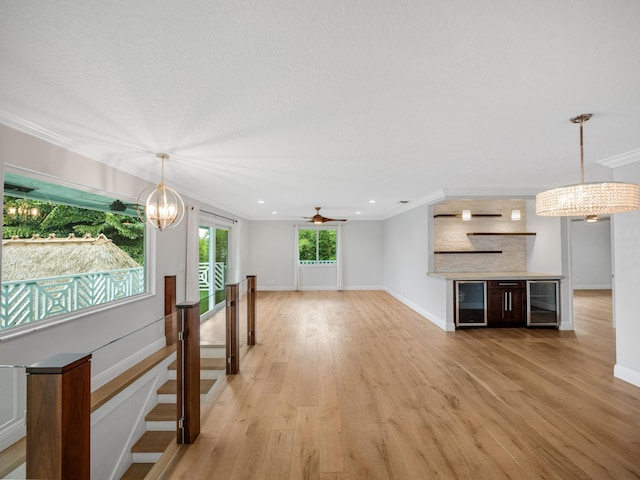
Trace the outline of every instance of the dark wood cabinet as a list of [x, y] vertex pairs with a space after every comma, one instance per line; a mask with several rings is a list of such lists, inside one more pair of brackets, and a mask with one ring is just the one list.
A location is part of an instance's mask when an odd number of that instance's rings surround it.
[[522, 327], [526, 325], [526, 281], [521, 281], [507, 280], [503, 281], [495, 280], [487, 281], [487, 325], [490, 327]]

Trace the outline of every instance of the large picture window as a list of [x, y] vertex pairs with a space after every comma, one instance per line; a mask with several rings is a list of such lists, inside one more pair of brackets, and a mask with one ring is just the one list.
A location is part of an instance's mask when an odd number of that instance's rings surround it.
[[337, 259], [337, 244], [336, 246], [337, 237], [335, 229], [298, 229], [299, 265], [335, 264]]
[[133, 296], [146, 292], [145, 267], [145, 225], [137, 216], [135, 206], [106, 196], [15, 174], [7, 171], [4, 178], [2, 266], [0, 331], [40, 321]]

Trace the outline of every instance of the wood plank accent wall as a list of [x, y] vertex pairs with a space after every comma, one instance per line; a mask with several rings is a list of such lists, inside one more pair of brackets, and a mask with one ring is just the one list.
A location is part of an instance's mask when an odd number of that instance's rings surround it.
[[[527, 236], [514, 234], [526, 232], [526, 204], [524, 200], [451, 200], [435, 205], [433, 209], [433, 252], [449, 252], [453, 251], [474, 252], [501, 251], [501, 254], [489, 253], [464, 253], [452, 254], [434, 253], [434, 272], [498, 272], [526, 271], [527, 259]], [[459, 215], [463, 209], [471, 209], [472, 219], [466, 222], [457, 217], [443, 215]], [[510, 220], [512, 209], [520, 209], [521, 219], [517, 221]], [[501, 217], [485, 216], [473, 217], [473, 214], [501, 214]], [[470, 233], [484, 233], [481, 235], [467, 235]], [[498, 233], [501, 235], [485, 235], [488, 233]]]

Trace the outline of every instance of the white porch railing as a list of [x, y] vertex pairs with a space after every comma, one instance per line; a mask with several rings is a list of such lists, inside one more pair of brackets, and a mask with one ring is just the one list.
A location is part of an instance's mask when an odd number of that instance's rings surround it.
[[31, 280], [2, 283], [1, 290], [2, 295], [0, 305], [0, 329], [3, 329], [41, 320], [135, 295], [143, 293], [145, 289], [144, 267], [127, 269], [43, 278]]
[[[214, 283], [215, 291], [219, 291], [225, 289], [226, 279], [226, 264], [223, 262], [216, 262], [214, 266]], [[209, 263], [205, 262], [201, 262], [199, 265], [199, 290], [209, 290], [210, 280]]]
[[337, 264], [336, 260], [300, 260], [299, 263], [301, 265], [320, 265]]

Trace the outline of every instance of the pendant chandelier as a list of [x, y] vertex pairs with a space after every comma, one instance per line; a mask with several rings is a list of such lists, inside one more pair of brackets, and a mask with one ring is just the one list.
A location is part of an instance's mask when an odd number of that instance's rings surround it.
[[[184, 202], [178, 193], [173, 189], [165, 185], [164, 178], [164, 163], [170, 156], [165, 153], [159, 153], [155, 156], [161, 159], [161, 180], [154, 190], [147, 194], [149, 189], [143, 190], [138, 197], [137, 206], [138, 215], [142, 221], [159, 230], [162, 231], [175, 227], [180, 223], [184, 215]], [[141, 204], [141, 200], [144, 200], [144, 204]]]
[[571, 118], [571, 122], [580, 124], [580, 156], [581, 178], [580, 183], [556, 188], [537, 194], [536, 199], [536, 214], [543, 216], [593, 216], [625, 212], [638, 209], [639, 193], [639, 185], [613, 181], [588, 183], [584, 183], [584, 158], [583, 135], [583, 124], [591, 118], [593, 114], [584, 114]]

